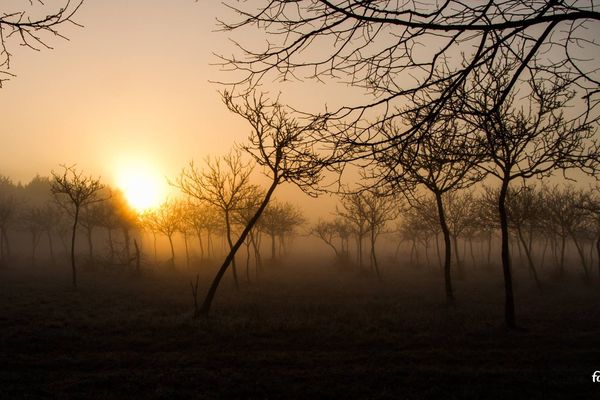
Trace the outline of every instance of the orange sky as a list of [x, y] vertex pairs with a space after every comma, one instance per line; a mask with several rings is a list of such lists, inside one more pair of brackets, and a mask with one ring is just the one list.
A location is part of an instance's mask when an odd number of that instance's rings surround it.
[[[54, 49], [37, 52], [8, 43], [12, 53], [11, 72], [18, 75], [0, 88], [0, 174], [25, 182], [37, 174], [47, 175], [61, 164], [76, 164], [88, 173], [101, 176], [106, 183], [115, 184], [120, 169], [132, 163], [146, 165], [165, 176], [174, 177], [191, 159], [200, 160], [207, 155], [217, 156], [226, 153], [236, 141], [244, 141], [249, 130], [244, 121], [232, 115], [221, 102], [218, 91], [221, 87], [208, 81], [226, 80], [227, 76], [213, 65], [218, 60], [212, 53], [231, 54], [233, 50], [226, 33], [217, 31], [216, 17], [228, 19], [228, 10], [220, 1], [206, 0], [105, 0], [99, 1], [87, 0], [74, 19], [84, 28], [69, 27], [60, 31], [70, 39], [49, 38], [48, 42]], [[335, 109], [335, 99], [347, 100], [356, 93], [345, 87], [305, 82], [291, 86], [264, 87], [276, 94], [282, 90], [282, 101], [304, 108], [322, 109], [325, 103]], [[258, 33], [252, 38], [245, 32], [244, 41], [258, 43], [265, 39]], [[65, 0], [48, 0], [46, 4], [61, 3]], [[292, 189], [283, 188], [283, 196]]]
[[[92, 1], [87, 0], [74, 19], [85, 27], [68, 27], [61, 30], [69, 39], [50, 38], [47, 42], [54, 49], [37, 52], [9, 43], [12, 54], [11, 72], [18, 75], [4, 84], [0, 92], [1, 123], [0, 128], [0, 173], [17, 181], [28, 182], [35, 174], [48, 175], [62, 164], [75, 164], [86, 173], [101, 177], [104, 182], [114, 185], [118, 181], [119, 170], [132, 165], [147, 166], [163, 176], [174, 177], [191, 159], [200, 160], [209, 155], [217, 156], [226, 153], [236, 141], [244, 141], [249, 131], [247, 125], [228, 111], [221, 102], [218, 91], [222, 87], [209, 81], [225, 80], [226, 76], [214, 64], [217, 60], [213, 53], [230, 54], [233, 50], [226, 33], [217, 32], [216, 18], [226, 16], [227, 10], [219, 1], [165, 0]], [[322, 107], [325, 101], [322, 96], [317, 96], [310, 85], [303, 84], [282, 95], [282, 99], [293, 97], [296, 103], [311, 104]], [[300, 198], [296, 189], [281, 187], [278, 198], [294, 198], [294, 203], [311, 203]]]
[[85, 27], [62, 30], [71, 39], [67, 41], [51, 38], [49, 42], [55, 50], [38, 52], [13, 46], [12, 72], [18, 75], [0, 89], [1, 126], [0, 173], [26, 181], [37, 173], [46, 175], [60, 163], [77, 163], [81, 168], [112, 180], [116, 166], [134, 159], [151, 164], [168, 175], [176, 174], [189, 159], [226, 152], [235, 140], [242, 140], [248, 130], [241, 120], [234, 119], [220, 102], [216, 85], [208, 82], [218, 78], [218, 68], [209, 66], [214, 45], [226, 41], [225, 35], [214, 32], [216, 14], [224, 11], [219, 2], [180, 0], [172, 1], [142, 0], [126, 1], [86, 1], [75, 19]]

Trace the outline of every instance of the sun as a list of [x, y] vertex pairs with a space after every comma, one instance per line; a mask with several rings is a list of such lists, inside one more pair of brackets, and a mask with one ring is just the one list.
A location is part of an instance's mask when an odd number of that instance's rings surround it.
[[122, 191], [127, 201], [132, 208], [141, 213], [148, 210], [159, 206], [164, 201], [166, 189], [165, 188], [164, 178], [150, 169], [139, 166], [130, 166], [119, 171], [117, 179], [117, 185]]

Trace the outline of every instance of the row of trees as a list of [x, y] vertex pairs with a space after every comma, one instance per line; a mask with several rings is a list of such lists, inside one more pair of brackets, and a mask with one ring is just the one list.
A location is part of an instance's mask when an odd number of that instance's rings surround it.
[[[186, 265], [190, 267], [191, 253], [191, 238], [197, 238], [200, 262], [215, 256], [215, 242], [239, 231], [239, 226], [244, 227], [249, 217], [255, 210], [262, 194], [258, 186], [252, 185], [246, 180], [244, 184], [250, 189], [239, 195], [239, 203], [233, 204], [227, 201], [227, 213], [217, 207], [218, 197], [208, 204], [183, 199], [166, 201], [155, 209], [138, 214], [130, 208], [120, 192], [103, 186], [98, 179], [87, 177], [73, 167], [65, 167], [61, 174], [53, 173], [53, 179], [38, 176], [26, 185], [15, 185], [6, 177], [1, 178], [0, 197], [0, 221], [1, 245], [0, 260], [4, 261], [11, 256], [11, 234], [18, 232], [30, 234], [31, 263], [35, 263], [37, 250], [42, 237], [47, 238], [50, 260], [55, 263], [55, 240], [59, 238], [65, 253], [69, 252], [74, 266], [76, 234], [82, 234], [88, 249], [89, 262], [99, 261], [95, 244], [99, 235], [105, 240], [107, 250], [104, 254], [104, 261], [110, 264], [129, 265], [132, 261], [132, 247], [137, 247], [143, 232], [151, 233], [153, 238], [154, 261], [157, 262], [157, 236], [162, 235], [169, 241], [171, 256], [168, 263], [174, 268], [175, 263], [174, 235], [182, 235], [185, 252]], [[263, 217], [251, 232], [246, 242], [247, 250], [246, 271], [249, 280], [250, 254], [254, 255], [254, 263], [257, 270], [261, 264], [261, 243], [263, 235], [270, 237], [271, 259], [281, 253], [287, 238], [303, 220], [301, 211], [289, 203], [272, 202], [265, 210]], [[228, 169], [233, 165], [242, 165], [241, 152], [234, 152], [216, 161], [225, 179], [241, 171]], [[76, 285], [76, 268], [73, 267], [73, 285]], [[213, 166], [212, 160], [207, 160], [207, 166]], [[248, 165], [244, 165], [245, 171], [250, 172]]]
[[[506, 201], [511, 247], [517, 250], [538, 286], [542, 285], [538, 271], [552, 261], [558, 276], [565, 276], [569, 247], [575, 251], [583, 278], [588, 282], [592, 277], [592, 262], [596, 259], [596, 266], [600, 275], [600, 194], [597, 189], [584, 189], [571, 186], [523, 186], [509, 189]], [[387, 238], [396, 248], [396, 255], [403, 243], [409, 243], [411, 264], [419, 263], [419, 252], [424, 250], [426, 259], [430, 263], [429, 250], [433, 248], [441, 265], [446, 266], [441, 256], [440, 239], [444, 235], [437, 211], [437, 200], [432, 196], [420, 196], [418, 201], [379, 196], [375, 193], [367, 191], [344, 196], [334, 218], [329, 220], [321, 220], [312, 226], [311, 233], [322, 240], [332, 249], [336, 257], [351, 263], [350, 253], [354, 249], [357, 266], [362, 267], [365, 239], [369, 243], [371, 271], [380, 278], [376, 255], [376, 241], [381, 233], [386, 233]], [[499, 189], [483, 185], [477, 190], [450, 191], [442, 196], [446, 223], [451, 241], [453, 260], [457, 275], [464, 275], [468, 246], [473, 266], [491, 265], [494, 239], [499, 236], [500, 227], [497, 217], [496, 205]], [[453, 300], [452, 275], [444, 268], [446, 290], [450, 289], [449, 298]], [[476, 257], [474, 244], [478, 246]]]
[[[242, 146], [268, 174], [272, 182], [237, 240], [227, 233], [230, 250], [211, 287], [201, 310], [207, 312], [221, 277], [265, 209], [278, 184], [287, 181], [314, 192], [325, 167], [343, 173], [347, 166], [362, 160], [366, 188], [390, 194], [413, 193], [419, 187], [428, 189], [434, 197], [445, 246], [445, 270], [448, 277], [451, 270], [451, 242], [442, 195], [469, 186], [487, 176], [497, 177], [499, 184], [496, 200], [505, 288], [505, 317], [507, 326], [515, 327], [507, 202], [511, 181], [547, 176], [557, 169], [577, 169], [596, 174], [600, 152], [594, 136], [599, 116], [597, 111], [600, 80], [593, 56], [596, 44], [593, 29], [587, 29], [600, 19], [596, 1], [533, 1], [511, 0], [500, 2], [392, 2], [385, 0], [354, 2], [338, 0], [267, 0], [256, 3], [233, 3], [229, 7], [241, 18], [222, 23], [225, 31], [256, 29], [270, 36], [265, 48], [238, 44], [240, 54], [222, 58], [226, 68], [237, 72], [231, 86], [237, 93], [224, 93], [225, 106], [248, 121], [253, 130], [248, 145]], [[337, 108], [301, 114], [302, 123], [277, 102], [271, 103], [253, 91], [266, 80], [289, 80], [299, 76], [318, 81], [342, 81], [367, 93], [357, 104], [344, 103]], [[191, 165], [178, 184], [189, 196], [201, 202], [210, 202], [203, 188], [211, 171], [196, 173]], [[10, 13], [0, 23], [10, 24]], [[452, 287], [446, 286], [451, 300]]]

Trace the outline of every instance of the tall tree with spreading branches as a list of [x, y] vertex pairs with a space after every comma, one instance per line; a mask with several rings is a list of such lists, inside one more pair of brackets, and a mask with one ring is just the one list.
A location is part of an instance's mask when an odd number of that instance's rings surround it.
[[240, 146], [243, 150], [247, 152], [263, 170], [270, 180], [270, 184], [255, 212], [246, 225], [216, 274], [200, 309], [200, 314], [208, 315], [215, 295], [220, 282], [238, 250], [263, 213], [278, 186], [285, 182], [292, 183], [310, 194], [321, 178], [321, 173], [325, 163], [319, 156], [310, 137], [317, 130], [323, 127], [313, 122], [303, 123], [292, 117], [291, 112], [278, 102], [268, 100], [264, 94], [251, 94], [235, 99], [230, 92], [224, 92], [222, 96], [225, 104], [230, 111], [246, 120], [252, 129], [246, 143]]
[[[510, 103], [510, 94], [523, 83], [542, 76], [549, 80], [564, 79], [578, 95], [567, 102], [578, 107], [571, 119], [597, 120], [600, 98], [600, 70], [594, 57], [598, 50], [597, 40], [600, 3], [596, 0], [568, 1], [554, 0], [458, 1], [373, 0], [369, 1], [327, 0], [263, 0], [252, 2], [229, 2], [230, 16], [221, 21], [222, 28], [230, 35], [237, 48], [231, 56], [221, 55], [223, 69], [233, 72], [223, 81], [241, 91], [249, 91], [269, 81], [295, 81], [306, 80], [349, 85], [370, 96], [358, 96], [356, 102], [346, 98], [340, 104], [312, 113], [319, 118], [324, 118], [331, 123], [328, 134], [320, 139], [332, 142], [334, 151], [340, 162], [371, 157], [374, 145], [385, 143], [393, 145], [410, 137], [431, 121], [436, 120], [461, 87], [486, 69], [486, 65], [508, 59], [512, 68], [505, 71], [506, 84], [498, 94], [498, 100], [488, 112]], [[392, 138], [374, 134], [384, 123], [401, 118], [408, 112], [420, 111], [421, 105], [413, 99], [431, 96], [426, 114], [418, 123], [397, 131]], [[265, 42], [249, 41], [247, 32], [254, 29], [266, 34]]]
[[505, 103], [503, 94], [511, 84], [510, 71], [515, 67], [510, 60], [495, 64], [489, 65], [468, 84], [462, 87], [460, 93], [461, 105], [456, 114], [466, 122], [466, 129], [473, 129], [472, 133], [478, 137], [484, 159], [478, 167], [501, 182], [497, 203], [501, 235], [501, 253], [505, 286], [505, 320], [508, 327], [516, 326], [509, 245], [508, 212], [506, 202], [510, 184], [513, 180], [548, 176], [557, 170], [579, 169], [592, 174], [596, 173], [600, 159], [600, 145], [596, 140], [594, 126], [584, 118], [571, 119], [565, 111], [569, 102], [575, 95], [568, 82], [563, 79], [547, 80], [542, 76], [535, 75], [528, 85], [522, 87], [520, 98], [514, 91]]

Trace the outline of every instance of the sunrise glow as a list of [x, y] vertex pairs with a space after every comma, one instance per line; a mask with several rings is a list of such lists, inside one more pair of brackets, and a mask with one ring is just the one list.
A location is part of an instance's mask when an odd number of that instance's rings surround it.
[[117, 181], [117, 186], [122, 190], [125, 197], [132, 208], [139, 212], [143, 212], [156, 207], [164, 200], [166, 191], [164, 178], [150, 169], [140, 166], [130, 166], [119, 171]]

